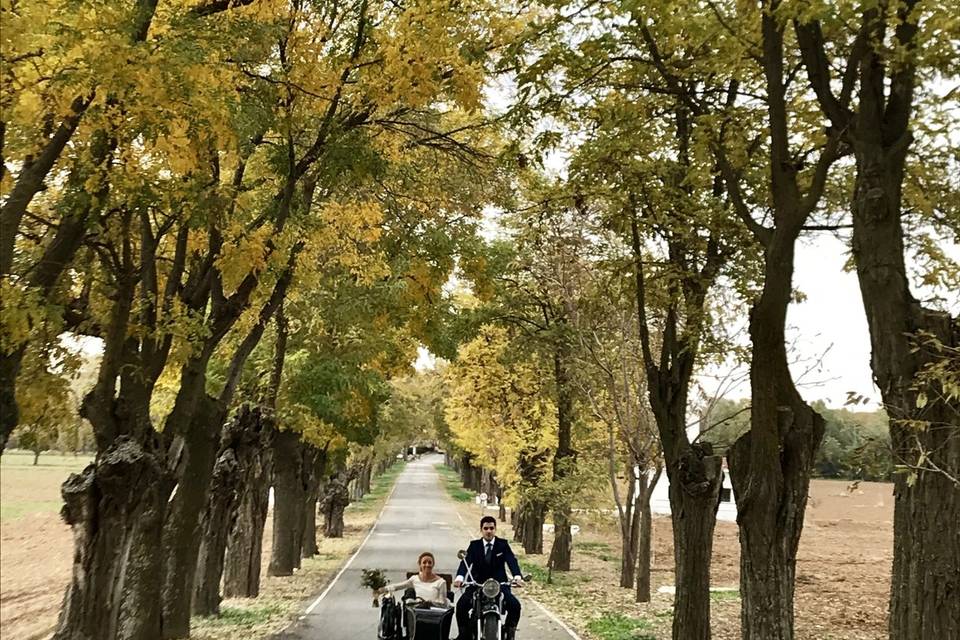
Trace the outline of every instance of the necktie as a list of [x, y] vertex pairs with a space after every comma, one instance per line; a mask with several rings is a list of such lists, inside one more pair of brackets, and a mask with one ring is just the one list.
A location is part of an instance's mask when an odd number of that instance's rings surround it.
[[485, 558], [485, 563], [490, 564], [492, 560], [492, 543], [488, 542], [486, 543]]

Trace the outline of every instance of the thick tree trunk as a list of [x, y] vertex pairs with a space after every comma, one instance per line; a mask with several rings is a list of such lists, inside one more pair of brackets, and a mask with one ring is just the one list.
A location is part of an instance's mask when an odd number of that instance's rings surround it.
[[277, 434], [274, 446], [274, 479], [273, 542], [271, 558], [268, 568], [268, 576], [289, 576], [299, 567], [302, 542], [304, 517], [303, 510], [306, 500], [304, 496], [302, 460], [299, 435], [292, 431], [284, 431]]
[[673, 527], [676, 593], [674, 605], [673, 638], [679, 640], [688, 638], [708, 640], [711, 636], [710, 623], [710, 566], [712, 558], [712, 548], [721, 481], [721, 461], [719, 456], [713, 456], [708, 445], [700, 444], [683, 448], [672, 469], [668, 466], [670, 481], [669, 494]]
[[[853, 140], [858, 169], [853, 206], [853, 251], [871, 338], [871, 367], [890, 420], [890, 433], [896, 462], [914, 469], [909, 475], [897, 474], [894, 486], [894, 540], [889, 622], [889, 637], [894, 640], [960, 637], [960, 508], [960, 399], [950, 399], [937, 380], [918, 382], [916, 375], [927, 366], [960, 354], [960, 319], [922, 307], [911, 294], [904, 262], [904, 243], [901, 217], [904, 168], [911, 137], [907, 125], [909, 118], [888, 118], [882, 104], [882, 67], [876, 59], [863, 67], [862, 83], [870, 88], [870, 95], [863, 98]], [[912, 94], [912, 76], [906, 74], [893, 80], [900, 99]], [[898, 107], [909, 110], [911, 104], [904, 102]]]
[[201, 519], [206, 506], [224, 411], [214, 398], [205, 395], [197, 405], [196, 414], [185, 434], [177, 487], [170, 504], [163, 530], [163, 555], [165, 567], [162, 597], [164, 638], [184, 638], [190, 635], [191, 606], [202, 534]]
[[741, 623], [743, 640], [794, 640], [794, 598], [796, 554], [802, 530], [813, 462], [824, 431], [824, 420], [798, 395], [789, 370], [785, 342], [786, 311], [792, 295], [792, 279], [795, 233], [777, 230], [767, 250], [763, 293], [750, 312], [752, 355], [750, 376], [752, 396], [751, 429], [731, 447], [729, 465], [737, 502], [741, 549], [740, 591], [742, 600]]
[[65, 503], [61, 514], [73, 530], [75, 549], [72, 577], [67, 589], [54, 638], [58, 640], [154, 640], [161, 636], [161, 618], [160, 595], [162, 580], [161, 532], [167, 500], [174, 483], [162, 463], [162, 458], [132, 439], [121, 437], [80, 474], [72, 474], [63, 485], [62, 492]]
[[22, 363], [26, 347], [22, 346], [11, 353], [2, 352], [4, 347], [0, 344], [0, 455], [2, 455], [10, 435], [19, 423], [19, 409], [16, 400], [16, 382]]
[[319, 554], [319, 549], [317, 542], [317, 528], [316, 524], [318, 508], [317, 508], [322, 478], [326, 468], [326, 451], [310, 445], [303, 445], [303, 473], [304, 501], [303, 513], [304, 517], [301, 551], [301, 558], [309, 558]]
[[554, 509], [554, 538], [548, 565], [554, 570], [561, 571], [569, 571], [571, 562], [572, 548], [573, 544], [571, 530], [569, 512], [569, 508]]
[[370, 493], [372, 489], [371, 485], [372, 481], [372, 463], [368, 463], [365, 467], [361, 475], [361, 485], [364, 496]]
[[461, 483], [464, 488], [469, 488], [473, 468], [471, 462], [469, 454], [463, 454], [461, 457], [461, 463], [459, 468], [461, 479]]
[[527, 498], [522, 505], [521, 509], [522, 513], [520, 536], [526, 554], [543, 554], [543, 531], [547, 510], [542, 501]]
[[223, 573], [225, 552], [229, 533], [235, 524], [238, 493], [236, 485], [240, 479], [240, 466], [233, 448], [228, 448], [219, 455], [215, 465], [207, 504], [201, 523], [202, 536], [198, 558], [193, 599], [193, 614], [207, 616], [219, 614], [220, 603], [222, 599], [220, 593], [220, 581]]
[[272, 440], [274, 435], [272, 423], [262, 435], [259, 446], [255, 447], [249, 464], [242, 466], [241, 479], [238, 490], [240, 494], [235, 523], [230, 531], [225, 558], [223, 591], [224, 597], [242, 597], [253, 598], [259, 595], [263, 533], [269, 506], [270, 478], [272, 474]]
[[320, 505], [320, 509], [324, 516], [324, 536], [328, 538], [339, 538], [343, 536], [344, 524], [343, 516], [345, 508], [349, 503], [349, 494], [343, 477], [337, 476], [327, 484], [323, 498]]
[[240, 503], [246, 489], [244, 485], [251, 474], [253, 465], [258, 465], [260, 457], [272, 438], [272, 421], [264, 415], [263, 408], [244, 404], [239, 408], [234, 417], [225, 427], [213, 473], [205, 511], [201, 520], [202, 539], [198, 561], [193, 600], [193, 612], [199, 615], [214, 615], [219, 613], [221, 579], [224, 571], [225, 555], [230, 533], [236, 525]]
[[303, 542], [301, 552], [301, 558], [310, 558], [319, 554], [319, 547], [317, 541], [317, 511], [318, 495], [314, 493], [309, 496], [304, 509], [304, 515], [305, 519], [304, 524]]

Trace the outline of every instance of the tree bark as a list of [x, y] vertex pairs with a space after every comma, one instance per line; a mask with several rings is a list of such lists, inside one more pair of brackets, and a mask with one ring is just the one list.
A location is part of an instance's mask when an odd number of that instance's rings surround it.
[[559, 571], [569, 571], [570, 567], [573, 543], [572, 538], [569, 507], [562, 507], [554, 510], [554, 538], [548, 563], [551, 569]]
[[637, 554], [636, 602], [649, 602], [651, 598], [652, 530], [652, 517], [649, 500], [654, 482], [648, 487], [642, 487], [641, 498], [637, 508], [640, 514]]
[[673, 638], [710, 638], [710, 566], [712, 558], [712, 548], [721, 481], [721, 457], [713, 455], [709, 445], [699, 443], [684, 447], [668, 472], [670, 479], [669, 494], [673, 527], [676, 593], [674, 607]]
[[218, 456], [214, 469], [207, 505], [201, 521], [202, 535], [198, 557], [192, 604], [192, 610], [195, 615], [206, 616], [219, 615], [221, 599], [220, 592], [220, 580], [223, 573], [225, 553], [228, 535], [235, 521], [235, 512], [237, 493], [235, 486], [240, 479], [239, 464], [233, 448], [228, 448]]
[[319, 554], [319, 547], [317, 541], [317, 513], [318, 493], [313, 493], [309, 495], [304, 511], [305, 520], [304, 525], [303, 542], [301, 552], [301, 558], [310, 558]]
[[266, 416], [263, 408], [244, 404], [238, 410], [233, 419], [225, 426], [220, 449], [214, 469], [207, 503], [201, 523], [202, 538], [198, 562], [193, 601], [193, 612], [198, 615], [214, 615], [219, 613], [220, 597], [220, 584], [224, 571], [226, 550], [231, 531], [236, 527], [241, 500], [247, 490], [245, 485], [253, 466], [258, 464], [265, 448], [269, 446], [272, 435], [272, 420]]
[[225, 412], [216, 399], [205, 395], [197, 405], [196, 412], [185, 434], [177, 487], [170, 504], [163, 530], [163, 552], [165, 567], [162, 596], [163, 616], [163, 638], [184, 638], [189, 636], [192, 598], [202, 535], [201, 518], [208, 500], [208, 495], [217, 449], [218, 436]]
[[75, 549], [72, 577], [66, 592], [54, 638], [58, 640], [157, 640], [161, 626], [160, 587], [162, 583], [161, 542], [162, 524], [169, 494], [173, 487], [173, 481], [155, 450], [146, 448], [131, 438], [121, 437], [80, 474], [72, 474], [63, 485], [62, 492], [65, 503], [61, 514], [73, 531]]
[[520, 522], [520, 538], [526, 554], [543, 554], [543, 528], [545, 521], [547, 509], [541, 500], [528, 497], [522, 504]]
[[741, 623], [743, 640], [792, 640], [794, 636], [794, 598], [796, 554], [802, 529], [811, 472], [816, 452], [824, 432], [824, 421], [798, 394], [789, 372], [785, 341], [786, 312], [792, 295], [792, 280], [795, 233], [778, 229], [766, 253], [763, 292], [750, 313], [750, 331], [752, 343], [751, 378], [751, 429], [730, 448], [729, 466], [737, 503], [741, 548], [741, 568], [740, 589], [742, 601]]
[[301, 554], [301, 558], [309, 558], [319, 554], [319, 549], [317, 542], [317, 529], [316, 525], [320, 487], [326, 464], [326, 449], [320, 449], [311, 445], [303, 445], [303, 474], [304, 496], [305, 500], [303, 510], [304, 519]]
[[639, 521], [634, 521], [634, 526], [638, 529], [636, 553], [637, 560], [636, 595], [636, 602], [649, 602], [651, 597], [652, 523], [652, 516], [650, 506], [650, 498], [662, 471], [658, 468], [651, 479], [645, 473], [641, 474], [640, 486], [637, 492], [637, 500], [634, 510], [639, 516]]
[[[830, 111], [834, 123], [842, 125], [854, 150], [857, 169], [853, 202], [853, 253], [871, 339], [871, 367], [888, 415], [895, 461], [913, 470], [894, 479], [894, 540], [889, 623], [890, 640], [960, 637], [960, 526], [960, 419], [960, 399], [948, 394], [937, 379], [917, 379], [924, 368], [960, 355], [960, 319], [923, 307], [911, 293], [904, 260], [903, 189], [906, 162], [913, 137], [911, 129], [917, 73], [913, 56], [902, 64], [890, 65], [879, 48], [868, 47], [859, 67], [859, 105], [856, 113]], [[915, 49], [921, 23], [914, 0], [899, 5], [894, 38], [904, 52]], [[863, 29], [880, 42], [886, 37], [887, 15], [874, 9], [863, 14]]]
[[339, 538], [343, 536], [344, 524], [344, 510], [350, 501], [345, 479], [341, 476], [337, 476], [328, 483], [320, 507], [324, 517], [324, 536], [328, 538]]
[[236, 597], [254, 598], [259, 595], [263, 533], [269, 506], [270, 478], [272, 474], [272, 441], [274, 433], [272, 423], [267, 433], [261, 436], [260, 446], [255, 448], [249, 465], [244, 465], [240, 487], [239, 505], [235, 522], [228, 539], [224, 567], [223, 595], [227, 598]]
[[19, 373], [26, 348], [25, 344], [9, 353], [0, 348], [0, 456], [4, 451], [8, 440], [13, 431], [19, 425], [19, 408], [16, 399], [16, 381]]
[[[863, 135], [855, 144], [858, 170], [854, 206], [853, 250], [871, 337], [871, 366], [890, 419], [891, 440], [897, 463], [918, 468], [913, 476], [897, 474], [894, 486], [894, 551], [890, 607], [890, 638], [900, 640], [958, 636], [960, 625], [960, 535], [944, 536], [943, 531], [957, 531], [956, 522], [960, 522], [960, 488], [952, 478], [960, 478], [960, 401], [950, 400], [936, 381], [916, 385], [916, 375], [925, 367], [947, 357], [946, 350], [960, 350], [960, 322], [946, 314], [925, 309], [912, 297], [906, 275], [901, 217], [902, 186], [907, 142], [901, 139], [882, 143], [880, 128], [875, 135]], [[918, 403], [921, 392], [928, 401]], [[924, 336], [933, 340], [923, 347]]]
[[372, 472], [372, 462], [366, 464], [361, 475], [361, 485], [364, 496], [371, 492]]
[[[635, 584], [638, 562], [640, 523], [639, 494], [637, 490], [637, 474], [631, 463], [631, 481], [628, 486], [626, 500], [623, 506], [618, 505], [621, 540], [621, 557], [620, 586], [626, 588], [632, 588]], [[611, 483], [615, 485], [617, 480], [615, 473], [614, 461], [611, 461]], [[614, 488], [615, 495], [619, 496], [619, 488]]]
[[289, 576], [299, 567], [302, 542], [304, 517], [303, 510], [305, 503], [303, 484], [303, 462], [301, 453], [299, 435], [295, 432], [287, 430], [277, 434], [274, 445], [274, 478], [273, 543], [270, 563], [268, 567], [268, 576]]

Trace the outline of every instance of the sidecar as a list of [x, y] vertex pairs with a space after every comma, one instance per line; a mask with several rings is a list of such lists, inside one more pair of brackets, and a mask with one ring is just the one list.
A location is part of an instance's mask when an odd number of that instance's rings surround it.
[[[399, 601], [389, 594], [382, 597], [380, 608], [380, 619], [378, 627], [378, 640], [448, 640], [455, 610], [452, 606], [438, 606], [417, 598], [414, 591], [410, 588]], [[446, 574], [438, 574], [446, 580], [448, 585], [448, 596], [452, 602], [452, 592], [449, 588], [453, 577]], [[408, 577], [416, 574], [410, 573]]]
[[407, 632], [406, 640], [448, 640], [455, 609], [451, 606], [441, 607], [425, 603], [423, 604], [409, 604], [405, 608], [404, 620]]

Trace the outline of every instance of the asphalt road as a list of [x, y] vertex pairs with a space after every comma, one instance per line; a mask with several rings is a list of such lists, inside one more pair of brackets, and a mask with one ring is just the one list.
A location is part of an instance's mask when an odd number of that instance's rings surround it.
[[[388, 580], [398, 582], [406, 577], [406, 572], [416, 570], [416, 559], [422, 551], [431, 551], [437, 558], [437, 573], [454, 573], [458, 565], [457, 550], [465, 547], [470, 538], [479, 537], [479, 523], [464, 523], [442, 485], [436, 467], [444, 460], [438, 455], [429, 455], [410, 463], [399, 477], [379, 519], [369, 536], [341, 573], [308, 607], [301, 619], [285, 631], [281, 637], [292, 640], [375, 640], [377, 636], [378, 609], [372, 608], [370, 592], [360, 587], [361, 569], [379, 568], [386, 571]], [[523, 606], [523, 613], [516, 637], [522, 640], [568, 640], [575, 637], [569, 633], [545, 610], [517, 589], [516, 593]], [[456, 637], [455, 621], [450, 636]]]

